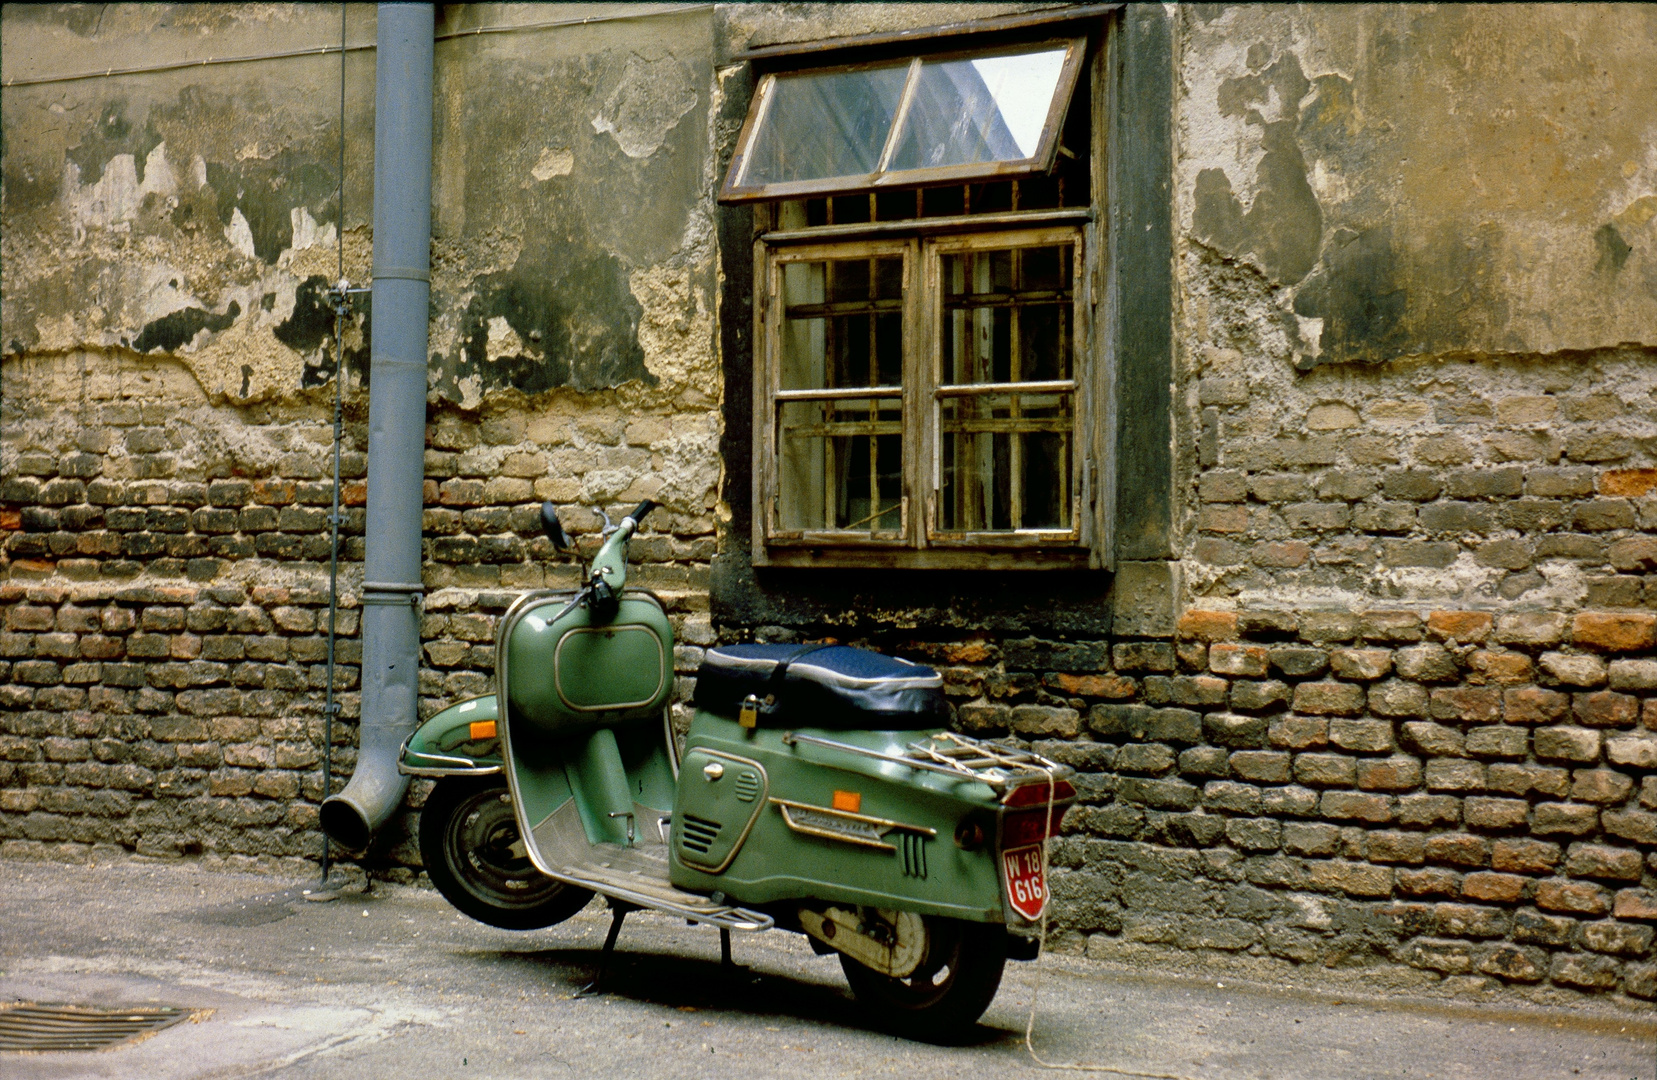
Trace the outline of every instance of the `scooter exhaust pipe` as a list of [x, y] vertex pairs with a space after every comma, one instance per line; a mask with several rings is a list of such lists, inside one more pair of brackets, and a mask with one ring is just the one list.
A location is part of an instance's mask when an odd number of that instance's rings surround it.
[[381, 3], [377, 15], [372, 356], [371, 360], [366, 535], [363, 593], [360, 741], [356, 766], [346, 789], [323, 800], [319, 823], [328, 836], [347, 849], [363, 850], [400, 803], [409, 781], [397, 771], [400, 744], [418, 725], [419, 610], [427, 365], [431, 217], [434, 9], [430, 3]]

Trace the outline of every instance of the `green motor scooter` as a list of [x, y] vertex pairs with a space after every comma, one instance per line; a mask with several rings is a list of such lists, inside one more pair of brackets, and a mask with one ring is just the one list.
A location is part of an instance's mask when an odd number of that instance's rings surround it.
[[[940, 677], [929, 667], [847, 646], [735, 645], [709, 649], [698, 673], [692, 722], [680, 756], [668, 707], [674, 678], [672, 625], [656, 596], [626, 587], [628, 541], [655, 504], [647, 500], [605, 532], [586, 581], [576, 592], [534, 591], [519, 597], [497, 625], [495, 694], [458, 703], [430, 718], [406, 741], [399, 764], [405, 774], [438, 779], [421, 812], [420, 846], [430, 880], [455, 907], [479, 921], [509, 929], [536, 929], [567, 919], [600, 893], [614, 913], [593, 989], [597, 989], [626, 913], [647, 908], [720, 929], [727, 963], [731, 933], [782, 929], [805, 934], [818, 953], [837, 953], [854, 994], [881, 1026], [906, 1037], [945, 1042], [970, 1028], [993, 999], [1007, 959], [1034, 959], [1036, 943], [1027, 933], [1047, 904], [1045, 841], [1075, 794], [1069, 769], [1033, 754], [950, 733]], [[542, 526], [558, 551], [571, 546], [551, 503], [542, 506]]]

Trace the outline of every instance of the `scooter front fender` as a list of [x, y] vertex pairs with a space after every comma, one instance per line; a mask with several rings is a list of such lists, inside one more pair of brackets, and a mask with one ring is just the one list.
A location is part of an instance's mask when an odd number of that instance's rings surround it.
[[399, 757], [399, 771], [405, 775], [419, 777], [474, 776], [500, 773], [503, 761], [497, 727], [498, 719], [496, 697], [490, 694], [457, 703], [431, 717], [404, 741]]

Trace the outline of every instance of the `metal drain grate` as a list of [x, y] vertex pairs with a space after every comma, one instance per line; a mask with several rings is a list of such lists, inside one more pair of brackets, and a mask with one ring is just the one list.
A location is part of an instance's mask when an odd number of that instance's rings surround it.
[[118, 1009], [90, 1006], [18, 1002], [0, 1005], [0, 1051], [80, 1051], [104, 1049], [175, 1024], [188, 1017], [192, 1010], [165, 1006]]

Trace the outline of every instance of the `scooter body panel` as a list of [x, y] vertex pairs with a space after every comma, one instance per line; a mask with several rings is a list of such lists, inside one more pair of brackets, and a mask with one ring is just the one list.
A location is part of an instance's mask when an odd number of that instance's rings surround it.
[[[833, 749], [784, 741], [789, 732], [773, 728], [745, 729], [731, 720], [700, 710], [690, 727], [670, 840], [670, 878], [680, 888], [701, 891], [719, 890], [736, 903], [758, 905], [794, 899], [868, 905], [983, 922], [1005, 922], [998, 858], [980, 842], [964, 848], [957, 840], [957, 827], [976, 821], [980, 837], [995, 837], [997, 802], [991, 787], [975, 780], [959, 780]], [[925, 732], [823, 731], [801, 728], [796, 734], [813, 735], [897, 755]], [[743, 800], [744, 771], [763, 774], [763, 790]], [[717, 761], [725, 766], [710, 777], [705, 765]], [[729, 853], [716, 846], [733, 843]]]

